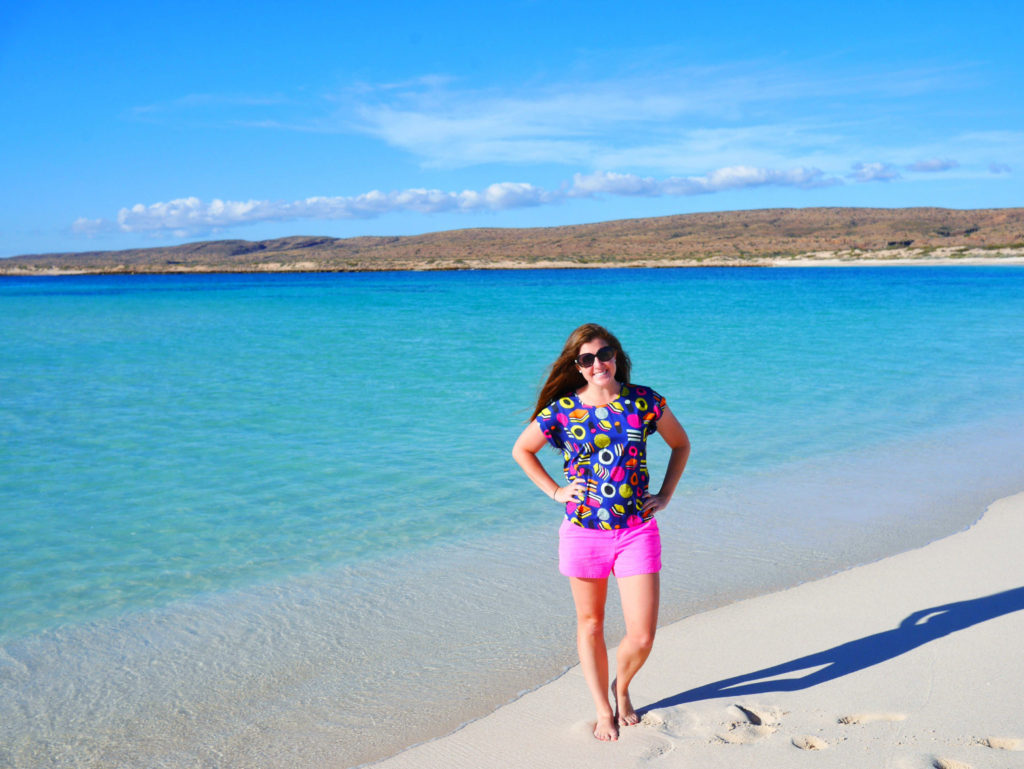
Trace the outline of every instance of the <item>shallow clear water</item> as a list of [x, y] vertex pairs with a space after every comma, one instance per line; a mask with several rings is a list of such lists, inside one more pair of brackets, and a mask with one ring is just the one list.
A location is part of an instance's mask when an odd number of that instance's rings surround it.
[[[661, 391], [692, 436], [694, 457], [662, 526], [666, 542], [665, 620], [919, 544], [968, 525], [993, 498], [1024, 488], [1024, 269], [944, 268], [609, 270], [314, 275], [101, 277], [0, 280], [0, 740], [0, 758], [16, 766], [64, 766], [319, 765], [324, 759], [351, 766], [398, 749], [480, 714], [572, 664], [570, 603], [552, 552], [559, 511], [523, 478], [508, 454], [548, 364], [574, 326], [595, 319], [615, 330], [634, 359], [634, 378]], [[650, 453], [655, 486], [667, 452], [655, 442]]]

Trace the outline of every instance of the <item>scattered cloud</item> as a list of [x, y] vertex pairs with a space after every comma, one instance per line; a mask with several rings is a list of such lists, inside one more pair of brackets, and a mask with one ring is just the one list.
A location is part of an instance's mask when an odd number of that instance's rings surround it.
[[[717, 67], [664, 68], [634, 77], [530, 82], [512, 87], [477, 88], [442, 73], [389, 83], [359, 83], [331, 93], [257, 96], [201, 94], [135, 108], [128, 114], [138, 120], [220, 121], [234, 126], [369, 136], [414, 159], [422, 168], [456, 168], [504, 163], [501, 179], [511, 167], [546, 164], [583, 170], [553, 189], [524, 182], [500, 182], [481, 189], [450, 190], [421, 188], [286, 201], [183, 198], [121, 209], [114, 220], [79, 218], [71, 230], [84, 236], [109, 231], [193, 234], [266, 221], [368, 219], [396, 213], [422, 214], [492, 212], [606, 197], [692, 196], [771, 186], [807, 190], [835, 185], [898, 181], [902, 173], [934, 174], [960, 167], [983, 168], [993, 156], [1013, 161], [1024, 141], [1020, 132], [977, 132], [901, 146], [879, 146], [877, 123], [850, 114], [874, 115], [872, 108], [884, 104], [888, 118], [913, 110], [903, 105], [908, 95], [960, 88], [972, 80], [969, 68], [938, 68], [883, 72], [818, 72], [814, 67], [782, 68], [762, 62], [743, 62]], [[991, 163], [990, 174], [1009, 173], [1006, 163]], [[853, 162], [859, 157], [886, 157], [892, 162]]]
[[385, 193], [376, 190], [356, 196], [342, 197], [314, 197], [292, 202], [278, 202], [261, 200], [227, 201], [216, 199], [206, 203], [195, 196], [147, 205], [140, 204], [119, 210], [116, 224], [121, 231], [132, 232], [161, 230], [206, 231], [255, 222], [300, 219], [367, 219], [395, 212], [408, 211], [426, 214], [454, 211], [494, 211], [540, 205], [550, 202], [557, 196], [527, 183], [504, 182], [491, 185], [481, 191], [446, 192], [441, 190], [415, 189]]
[[112, 223], [102, 219], [91, 219], [84, 217], [80, 217], [71, 224], [71, 231], [78, 235], [94, 236], [107, 232], [115, 231], [118, 228]]
[[289, 104], [292, 100], [282, 94], [260, 95], [203, 93], [195, 93], [164, 101], [131, 107], [123, 114], [130, 119], [148, 122], [179, 120], [191, 121], [200, 117], [206, 120], [217, 120], [238, 111], [261, 111]]
[[733, 166], [718, 169], [704, 176], [672, 177], [660, 180], [648, 177], [610, 172], [599, 172], [589, 175], [575, 174], [571, 188], [567, 192], [567, 197], [590, 197], [603, 194], [630, 196], [669, 196], [704, 194], [734, 189], [771, 185], [796, 187], [806, 189], [842, 183], [839, 179], [827, 176], [818, 168], [798, 168], [786, 171], [745, 166]]
[[950, 159], [945, 159], [933, 158], [931, 159], [918, 161], [907, 166], [907, 170], [914, 172], [925, 173], [933, 173], [946, 171], [960, 166], [956, 160]]
[[482, 190], [444, 191], [436, 189], [411, 189], [389, 192], [373, 191], [355, 196], [313, 197], [291, 202], [259, 200], [235, 201], [215, 199], [206, 203], [195, 196], [147, 205], [138, 204], [120, 209], [115, 221], [80, 218], [72, 225], [73, 232], [86, 235], [115, 230], [130, 233], [167, 231], [182, 235], [206, 232], [258, 222], [303, 219], [333, 220], [344, 219], [368, 219], [399, 212], [436, 213], [498, 211], [559, 203], [568, 199], [607, 196], [687, 196], [768, 185], [785, 186], [806, 189], [844, 183], [814, 167], [780, 170], [740, 166], [720, 168], [702, 176], [656, 178], [610, 172], [577, 175], [553, 191], [522, 182], [503, 182], [490, 185]]
[[879, 162], [864, 163], [863, 162], [854, 164], [853, 171], [847, 177], [858, 182], [883, 181], [884, 182], [895, 180], [902, 178], [897, 168], [891, 164]]
[[[868, 117], [882, 104], [890, 117], [908, 110], [907, 97], [959, 89], [972, 85], [977, 77], [969, 65], [862, 71], [817, 68], [811, 62], [789, 67], [766, 61], [739, 61], [712, 67], [646, 66], [640, 74], [588, 79], [530, 79], [518, 84], [478, 86], [470, 79], [435, 73], [393, 82], [359, 82], [327, 93], [302, 90], [287, 94], [194, 94], [133, 108], [127, 114], [131, 119], [206, 126], [212, 122], [248, 129], [368, 136], [415, 161], [422, 168], [458, 169], [488, 164], [525, 165], [554, 164], [564, 167], [669, 176], [699, 174], [709, 167], [753, 166], [763, 168], [815, 167], [833, 174], [843, 173], [858, 156], [882, 155], [875, 141], [878, 127]], [[948, 149], [941, 143], [934, 147], [894, 147], [885, 154], [903, 164], [925, 157], [906, 170], [938, 172]], [[873, 172], [865, 166], [855, 177]]]
[[[847, 148], [859, 129], [846, 118], [838, 119], [830, 106], [839, 98], [855, 105], [883, 101], [894, 111], [907, 95], [962, 87], [969, 77], [960, 70], [942, 69], [885, 72], [883, 77], [864, 73], [819, 75], [744, 61], [730, 66], [671, 68], [639, 78], [606, 79], [587, 82], [552, 82], [540, 87], [528, 83], [517, 91], [460, 87], [457, 81], [435, 79], [379, 88], [368, 87], [350, 95], [351, 114], [343, 130], [355, 128], [419, 159], [424, 167], [458, 168], [487, 163], [554, 163], [595, 168], [636, 169], [626, 163], [644, 158], [651, 162], [649, 168], [666, 173], [691, 170], [708, 162], [694, 148], [710, 141], [732, 156], [732, 162], [763, 158], [770, 142], [771, 162], [778, 165], [799, 163], [811, 148], [836, 147], [836, 126], [845, 122]], [[849, 158], [835, 167], [849, 167]]]

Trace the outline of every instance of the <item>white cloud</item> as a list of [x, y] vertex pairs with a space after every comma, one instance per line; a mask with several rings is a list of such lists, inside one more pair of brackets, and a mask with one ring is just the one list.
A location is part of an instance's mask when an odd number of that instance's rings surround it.
[[734, 166], [717, 170], [706, 177], [708, 191], [714, 191], [744, 187], [769, 185], [790, 186], [802, 188], [815, 188], [840, 183], [838, 179], [826, 176], [819, 168], [797, 168], [785, 171], [744, 166]]
[[[710, 141], [731, 162], [761, 164], [766, 153], [771, 165], [796, 164], [810, 152], [856, 144], [850, 137], [862, 129], [834, 113], [831, 106], [839, 96], [854, 103], [883, 101], [893, 110], [909, 95], [959, 87], [965, 78], [956, 70], [927, 70], [821, 75], [769, 67], [762, 62], [746, 62], [723, 68], [670, 68], [641, 77], [579, 82], [553, 82], [539, 88], [527, 86], [517, 91], [461, 88], [453, 81], [414, 82], [398, 87], [367, 87], [350, 97], [356, 128], [414, 156], [426, 167], [458, 168], [485, 163], [554, 163], [594, 168], [635, 169], [639, 158], [650, 160], [648, 167], [668, 174], [710, 164], [697, 148]], [[834, 166], [849, 167], [848, 155]]]
[[899, 172], [894, 166], [887, 163], [875, 162], [870, 163], [858, 163], [853, 166], [853, 172], [847, 176], [858, 182], [881, 181], [889, 181], [902, 178]]
[[276, 109], [290, 104], [292, 100], [280, 94], [266, 95], [226, 94], [208, 93], [192, 93], [175, 99], [131, 107], [123, 115], [129, 119], [151, 122], [166, 121], [178, 121], [191, 122], [197, 119], [210, 120], [218, 120], [225, 115], [245, 114], [252, 111], [264, 111], [272, 108]]
[[[297, 219], [366, 219], [401, 211], [429, 214], [453, 211], [497, 211], [556, 202], [560, 196], [528, 183], [504, 182], [491, 185], [481, 191], [446, 192], [434, 189], [410, 189], [385, 193], [375, 190], [355, 196], [341, 197], [314, 197], [292, 202], [278, 202], [262, 200], [236, 201], [213, 200], [205, 203], [195, 196], [147, 205], [139, 204], [121, 209], [117, 216], [117, 228], [124, 232], [135, 232], [168, 230], [194, 233], [264, 221], [279, 221]], [[93, 228], [108, 225], [102, 220], [79, 219], [75, 231], [86, 232], [86, 222]]]
[[90, 236], [97, 235], [117, 229], [112, 223], [102, 219], [92, 219], [80, 217], [71, 224], [71, 231], [76, 234]]
[[166, 229], [170, 230], [199, 231], [213, 229], [233, 224], [247, 223], [275, 217], [274, 205], [266, 201], [223, 201], [217, 198], [205, 204], [196, 196], [148, 205], [137, 204], [129, 208], [123, 208], [118, 212], [117, 221], [119, 229], [125, 232], [134, 232]]
[[500, 210], [539, 205], [555, 201], [558, 195], [526, 183], [505, 182], [489, 185], [478, 199], [477, 194], [469, 191], [462, 193], [463, 201], [460, 207], [464, 210], [472, 210], [476, 208], [482, 208], [486, 210]]
[[804, 188], [818, 187], [841, 183], [839, 179], [827, 176], [818, 168], [798, 168], [785, 171], [744, 166], [732, 166], [715, 170], [704, 176], [672, 177], [661, 180], [629, 174], [610, 172], [598, 172], [590, 175], [576, 174], [571, 187], [566, 194], [570, 197], [590, 197], [603, 194], [630, 196], [681, 196], [712, 193], [727, 190], [771, 185]]
[[216, 199], [205, 202], [194, 196], [146, 205], [140, 204], [120, 209], [115, 222], [81, 218], [72, 225], [73, 231], [83, 234], [115, 229], [124, 232], [149, 232], [168, 231], [176, 234], [199, 233], [258, 222], [300, 219], [332, 220], [343, 219], [367, 219], [398, 212], [435, 213], [496, 211], [555, 204], [570, 198], [588, 198], [606, 195], [629, 196], [685, 196], [767, 185], [813, 188], [843, 182], [815, 168], [779, 170], [741, 166], [720, 168], [703, 176], [656, 178], [609, 172], [574, 175], [573, 180], [552, 191], [523, 182], [500, 182], [482, 189], [457, 192], [418, 188], [388, 192], [375, 190], [355, 196], [313, 197], [291, 202], [258, 200], [236, 201]]
[[[462, 78], [433, 73], [396, 82], [354, 84], [324, 94], [305, 89], [286, 94], [194, 94], [129, 110], [128, 117], [193, 125], [217, 123], [238, 128], [342, 134], [360, 133], [401, 152], [425, 168], [457, 169], [488, 164], [530, 165], [549, 164], [591, 171], [597, 169], [663, 176], [701, 174], [704, 169], [742, 165], [763, 168], [811, 167], [843, 175], [858, 157], [886, 157], [901, 167], [954, 155], [967, 166], [980, 162], [947, 136], [926, 147], [900, 133], [879, 134], [878, 113], [882, 108], [890, 126], [914, 120], [913, 96], [965, 88], [977, 77], [970, 65], [909, 69], [837, 69], [832, 62], [798, 62], [788, 67], [764, 60], [735, 62], [715, 67], [678, 66], [664, 61], [637, 63], [630, 76], [590, 78], [519, 78], [516, 84], [473, 86], [472, 75]], [[880, 134], [897, 139], [891, 148], [878, 145]], [[1005, 153], [991, 152], [988, 157], [1013, 158]]]
[[907, 166], [907, 170], [915, 172], [930, 173], [940, 172], [959, 167], [959, 163], [955, 160], [949, 159], [932, 158], [932, 159], [918, 161]]
[[658, 196], [664, 194], [661, 182], [650, 177], [642, 178], [633, 174], [622, 174], [614, 172], [596, 172], [588, 175], [576, 173], [573, 178], [573, 183], [567, 194], [571, 197], [588, 197], [604, 194], [631, 196]]

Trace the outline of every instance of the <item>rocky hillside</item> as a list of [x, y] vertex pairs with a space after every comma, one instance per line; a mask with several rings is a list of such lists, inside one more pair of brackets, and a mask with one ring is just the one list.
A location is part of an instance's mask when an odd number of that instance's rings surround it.
[[522, 229], [477, 228], [404, 237], [292, 237], [256, 242], [237, 240], [198, 242], [179, 246], [110, 251], [18, 256], [0, 260], [0, 274], [304, 271], [354, 271], [568, 266], [760, 264], [788, 257], [826, 258], [875, 255], [925, 258], [940, 249], [943, 255], [966, 249], [996, 254], [1004, 248], [1024, 249], [1024, 208], [972, 210], [928, 208], [884, 209], [850, 208], [808, 208], [701, 213], [570, 226]]

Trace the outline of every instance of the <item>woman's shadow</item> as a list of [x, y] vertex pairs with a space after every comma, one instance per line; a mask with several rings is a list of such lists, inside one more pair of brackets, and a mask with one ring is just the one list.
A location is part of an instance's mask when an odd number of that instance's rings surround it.
[[896, 628], [862, 638], [773, 666], [701, 686], [666, 698], [642, 708], [641, 712], [707, 699], [728, 696], [741, 696], [806, 689], [872, 666], [903, 654], [928, 642], [990, 619], [1024, 609], [1024, 586], [988, 596], [946, 604], [915, 612], [904, 619]]

